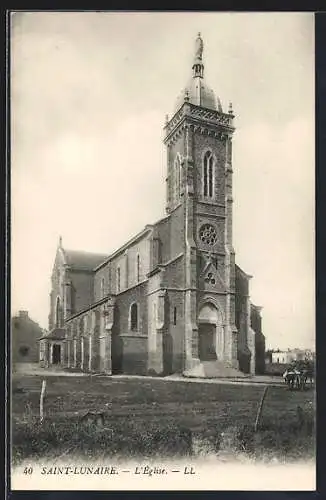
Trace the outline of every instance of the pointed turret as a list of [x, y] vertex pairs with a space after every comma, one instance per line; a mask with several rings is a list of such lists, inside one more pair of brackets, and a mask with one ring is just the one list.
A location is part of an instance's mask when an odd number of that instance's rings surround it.
[[192, 76], [188, 85], [183, 90], [179, 96], [176, 103], [176, 111], [183, 105], [185, 101], [197, 106], [222, 112], [222, 108], [220, 99], [215, 97], [213, 90], [208, 87], [204, 79], [204, 72], [203, 55], [204, 43], [200, 33], [198, 33], [195, 43], [195, 49], [192, 67]]

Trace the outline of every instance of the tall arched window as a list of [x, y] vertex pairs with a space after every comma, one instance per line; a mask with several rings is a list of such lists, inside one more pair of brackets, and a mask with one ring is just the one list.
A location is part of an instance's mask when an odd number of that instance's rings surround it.
[[213, 187], [214, 161], [212, 153], [209, 151], [207, 151], [204, 156], [203, 163], [203, 193], [205, 197], [209, 197], [212, 198], [213, 196]]
[[117, 274], [116, 272], [117, 276], [116, 277], [117, 281], [116, 288], [117, 288], [117, 292], [119, 293], [121, 289], [121, 276], [120, 267], [117, 268]]
[[174, 167], [175, 187], [175, 198], [177, 201], [180, 197], [181, 189], [181, 166], [180, 157], [181, 156], [177, 155], [174, 163]]
[[130, 329], [133, 331], [137, 331], [138, 329], [138, 308], [136, 303], [134, 303], [131, 305], [130, 312]]
[[173, 316], [173, 324], [176, 325], [177, 323], [177, 309], [178, 308], [174, 307]]
[[55, 319], [55, 325], [58, 329], [61, 325], [61, 310], [60, 299], [58, 296], [56, 302]]
[[140, 280], [140, 257], [138, 253], [136, 261], [136, 279], [138, 283]]
[[105, 294], [105, 282], [104, 278], [101, 278], [101, 298], [103, 298]]
[[108, 292], [111, 292], [112, 288], [111, 282], [112, 278], [111, 273], [111, 262], [108, 267]]

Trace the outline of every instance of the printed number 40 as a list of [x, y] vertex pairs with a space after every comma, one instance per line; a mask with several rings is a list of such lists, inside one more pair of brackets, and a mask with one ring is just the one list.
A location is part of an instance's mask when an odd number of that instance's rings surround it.
[[33, 473], [33, 467], [25, 467], [24, 470], [24, 474], [29, 475]]

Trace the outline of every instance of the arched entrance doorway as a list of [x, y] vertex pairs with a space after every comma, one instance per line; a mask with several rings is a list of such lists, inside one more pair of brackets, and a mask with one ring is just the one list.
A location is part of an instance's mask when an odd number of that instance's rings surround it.
[[52, 359], [52, 363], [55, 364], [60, 364], [61, 360], [61, 345], [57, 344], [54, 344], [53, 346]]
[[204, 361], [221, 360], [223, 355], [223, 328], [221, 315], [216, 306], [211, 303], [205, 303], [202, 307], [199, 313], [198, 320], [198, 354], [200, 361]]

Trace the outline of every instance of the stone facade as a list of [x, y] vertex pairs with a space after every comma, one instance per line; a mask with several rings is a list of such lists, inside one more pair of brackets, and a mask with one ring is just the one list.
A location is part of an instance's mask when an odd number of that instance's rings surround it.
[[50, 330], [64, 327], [65, 337], [62, 343], [62, 361], [67, 367], [108, 373], [163, 374], [188, 372], [206, 362], [253, 374], [262, 365], [257, 356], [264, 356], [264, 346], [259, 307], [251, 305], [249, 291], [249, 276], [236, 266], [232, 237], [233, 201], [232, 185], [233, 169], [232, 162], [233, 112], [231, 108], [224, 114], [219, 99], [215, 105], [212, 91], [205, 86], [203, 64], [197, 57], [193, 66], [193, 82], [184, 92], [183, 100], [178, 99], [178, 106], [173, 117], [167, 120], [164, 129], [164, 142], [167, 152], [166, 217], [146, 228], [111, 255], [105, 256], [75, 252], [65, 249], [60, 240], [53, 270], [49, 322]]

